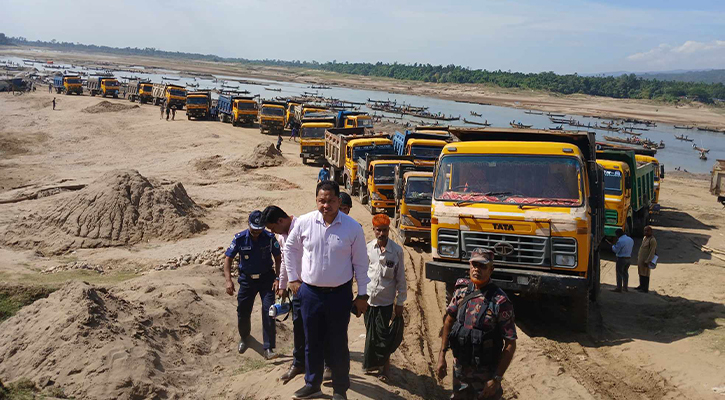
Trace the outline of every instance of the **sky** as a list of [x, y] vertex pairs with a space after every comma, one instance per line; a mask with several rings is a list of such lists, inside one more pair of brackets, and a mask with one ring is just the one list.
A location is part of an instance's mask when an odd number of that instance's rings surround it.
[[191, 52], [252, 59], [266, 59], [367, 62], [454, 64], [477, 69], [591, 74], [618, 71], [642, 72], [693, 69], [725, 68], [725, 0], [548, 0], [471, 0], [467, 1], [391, 0], [350, 1], [346, 0], [216, 0], [212, 1], [166, 0], [126, 0], [122, 2], [78, 0], [0, 0], [0, 32], [33, 40], [55, 40], [121, 47], [152, 47], [163, 50]]

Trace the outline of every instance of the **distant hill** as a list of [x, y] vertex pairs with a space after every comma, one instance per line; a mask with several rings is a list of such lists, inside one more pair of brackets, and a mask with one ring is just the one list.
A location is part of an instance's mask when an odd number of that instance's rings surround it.
[[711, 84], [720, 83], [725, 84], [725, 69], [717, 69], [713, 70], [692, 71], [676, 72], [670, 72], [652, 73], [636, 74], [645, 79], [652, 79], [683, 82], [695, 82]]

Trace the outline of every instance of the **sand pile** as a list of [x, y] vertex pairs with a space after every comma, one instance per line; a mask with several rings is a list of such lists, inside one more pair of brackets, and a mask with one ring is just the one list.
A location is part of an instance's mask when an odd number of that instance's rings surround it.
[[200, 266], [201, 271], [187, 271], [182, 275], [158, 274], [139, 280], [129, 281], [114, 289], [105, 289], [82, 282], [71, 282], [48, 297], [37, 301], [3, 323], [0, 332], [0, 379], [8, 383], [23, 378], [32, 379], [41, 390], [60, 386], [67, 395], [79, 398], [101, 399], [206, 398], [203, 394], [192, 395], [192, 391], [206, 391], [206, 385], [198, 383], [218, 370], [240, 362], [233, 351], [236, 338], [236, 320], [234, 304], [224, 293], [223, 279], [208, 279], [208, 267]]
[[172, 240], [189, 237], [209, 227], [198, 219], [203, 213], [202, 209], [189, 197], [181, 183], [164, 184], [147, 179], [134, 170], [116, 170], [105, 174], [96, 181], [44, 212], [28, 216], [10, 226], [4, 236], [4, 242], [9, 245], [30, 248], [36, 248], [47, 254], [57, 254], [73, 249], [128, 245], [152, 239]]
[[83, 112], [95, 114], [98, 113], [112, 112], [116, 112], [140, 108], [140, 105], [129, 105], [117, 103], [113, 103], [109, 101], [104, 100], [93, 106], [82, 109]]
[[266, 167], [272, 167], [281, 165], [286, 161], [285, 157], [276, 149], [273, 143], [269, 142], [262, 142], [255, 147], [252, 152], [235, 160], [229, 162], [228, 166], [233, 169], [252, 169]]

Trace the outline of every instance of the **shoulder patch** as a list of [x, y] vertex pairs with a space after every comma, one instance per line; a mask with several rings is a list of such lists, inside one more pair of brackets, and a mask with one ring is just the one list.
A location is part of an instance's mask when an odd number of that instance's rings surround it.
[[278, 249], [280, 248], [280, 246], [279, 242], [275, 241], [274, 243], [274, 247]]
[[462, 287], [466, 287], [470, 284], [470, 280], [466, 278], [461, 278], [456, 281], [455, 287], [458, 288]]

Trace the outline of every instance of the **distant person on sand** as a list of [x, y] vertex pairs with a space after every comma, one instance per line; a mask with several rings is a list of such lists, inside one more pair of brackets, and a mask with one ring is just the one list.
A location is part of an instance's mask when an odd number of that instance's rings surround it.
[[49, 93], [52, 93], [52, 83], [49, 83]]
[[292, 126], [291, 134], [289, 139], [290, 141], [293, 140], [296, 142], [298, 140], [296, 140], [298, 133], [298, 127], [296, 123]]
[[276, 146], [277, 151], [279, 151], [281, 152], [282, 137], [281, 133], [278, 133], [277, 145]]
[[176, 107], [174, 106], [171, 107], [172, 116], [172, 120], [176, 119], [175, 118], [176, 111]]
[[656, 256], [657, 246], [657, 242], [653, 235], [652, 227], [648, 225], [644, 229], [644, 236], [638, 254], [638, 270], [640, 281], [640, 285], [634, 289], [644, 293], [648, 293], [649, 289], [651, 270], [654, 269], [653, 261]]
[[55, 96], [52, 102], [53, 110], [57, 109], [56, 108], [56, 99]]
[[165, 106], [164, 108], [164, 104], [162, 101], [160, 104], [160, 119], [163, 119], [164, 112]]
[[167, 122], [169, 120], [170, 112], [170, 107], [167, 106], [166, 109], [166, 118]]
[[330, 180], [330, 173], [328, 165], [323, 165], [322, 169], [319, 171], [318, 175], [318, 179], [317, 183], [324, 181]]

